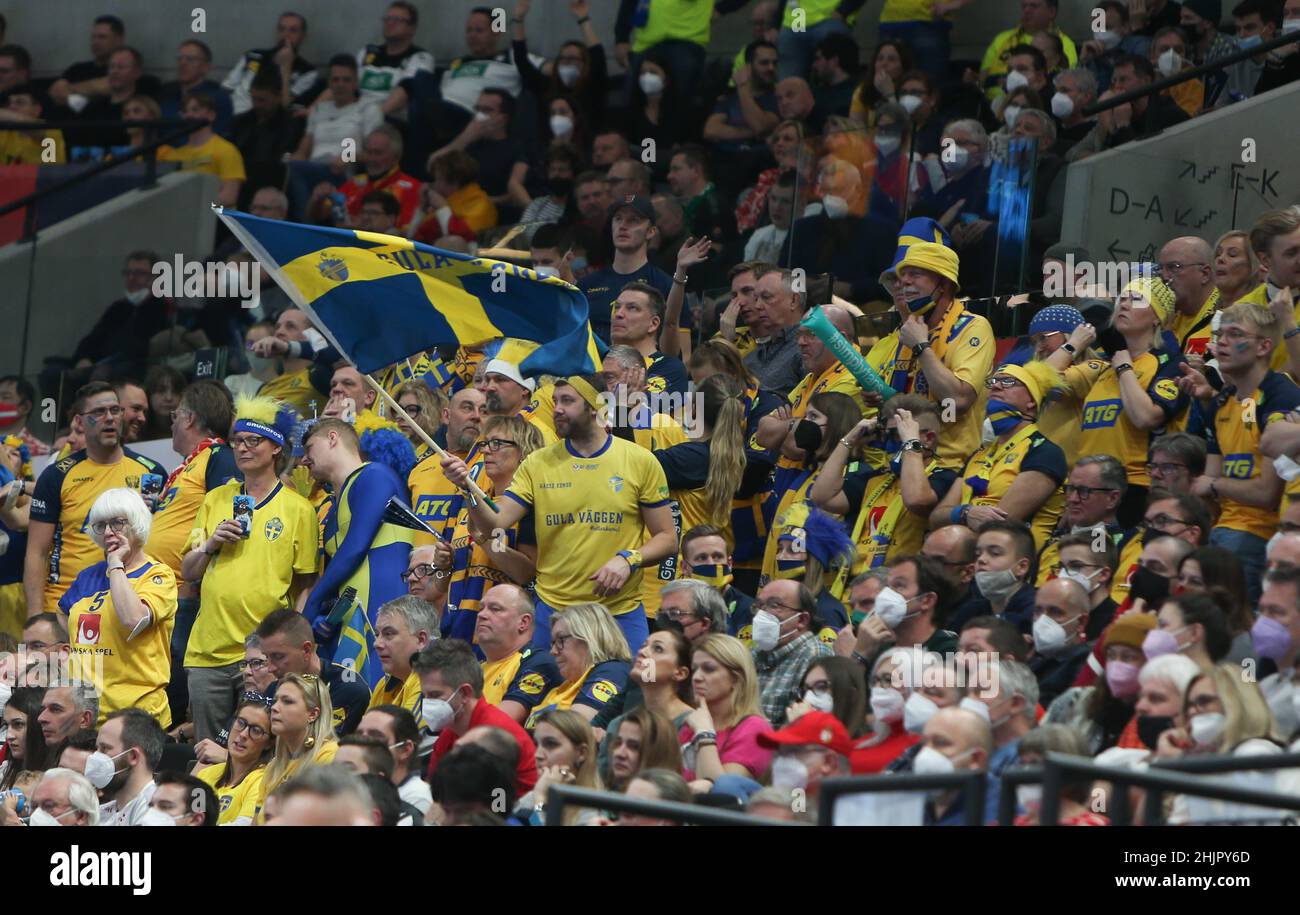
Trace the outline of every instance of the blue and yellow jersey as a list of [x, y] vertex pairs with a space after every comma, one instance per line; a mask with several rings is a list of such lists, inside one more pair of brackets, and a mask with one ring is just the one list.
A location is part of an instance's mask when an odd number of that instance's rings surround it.
[[[819, 394], [833, 392], [846, 394], [852, 398], [865, 418], [875, 415], [876, 409], [867, 407], [865, 400], [865, 391], [842, 363], [838, 361], [815, 378], [810, 374], [806, 375], [790, 393], [791, 420], [795, 422], [805, 417], [811, 399]], [[782, 455], [778, 458], [778, 466], [787, 468], [799, 466], [799, 462]]]
[[[318, 523], [310, 503], [290, 487], [280, 484], [254, 509], [249, 536], [234, 544], [225, 544], [209, 562], [201, 583], [200, 610], [189, 640], [184, 663], [186, 667], [218, 667], [238, 663], [244, 656], [244, 640], [271, 611], [292, 605], [291, 587], [294, 575], [310, 575], [317, 571]], [[208, 493], [199, 511], [187, 549], [194, 549], [206, 542], [221, 521], [232, 519], [234, 496], [244, 494], [243, 484], [234, 479]]]
[[[919, 553], [928, 527], [928, 517], [915, 514], [905, 507], [901, 493], [901, 478], [890, 469], [880, 470], [865, 462], [854, 462], [846, 468], [842, 491], [848, 503], [845, 517], [856, 543], [856, 556], [850, 575], [882, 566], [893, 557]], [[934, 493], [941, 502], [957, 478], [956, 471], [939, 467], [937, 460], [932, 460], [926, 467], [927, 478]]]
[[1078, 442], [1081, 431], [1080, 417], [1085, 399], [1103, 370], [1107, 368], [1107, 363], [1098, 359], [1086, 359], [1078, 364], [1069, 366], [1063, 374], [1063, 386], [1049, 392], [1040, 407], [1036, 421], [1039, 431], [1063, 451], [1067, 465], [1072, 466], [1081, 454], [1078, 449]]
[[[1068, 531], [1058, 530], [1053, 531], [1038, 553], [1037, 562], [1037, 576], [1035, 580], [1035, 587], [1040, 587], [1056, 576], [1051, 569], [1060, 562], [1059, 540]], [[1120, 570], [1127, 568], [1122, 560], [1129, 544], [1135, 540], [1140, 540], [1140, 530], [1136, 528], [1130, 529], [1121, 528], [1117, 525], [1107, 525], [1107, 535], [1120, 552], [1121, 560], [1113, 577], [1117, 582]], [[1140, 555], [1141, 544], [1134, 556]]]
[[258, 802], [266, 769], [264, 765], [247, 774], [239, 784], [234, 786], [222, 786], [220, 781], [227, 767], [226, 762], [198, 769], [193, 775], [212, 787], [217, 796], [219, 807], [218, 826], [251, 825], [259, 812]]
[[404, 680], [386, 675], [372, 690], [368, 708], [372, 709], [382, 705], [395, 705], [406, 709], [413, 714], [418, 725], [423, 727], [422, 708], [422, 690], [418, 674], [411, 672]]
[[1131, 579], [1138, 566], [1138, 561], [1144, 546], [1143, 537], [1139, 534], [1128, 539], [1122, 547], [1116, 573], [1113, 578], [1110, 596], [1117, 604], [1123, 604], [1128, 597], [1131, 589]]
[[[1077, 447], [1080, 455], [1107, 454], [1115, 456], [1125, 467], [1129, 483], [1134, 485], [1149, 486], [1151, 481], [1146, 468], [1151, 440], [1166, 431], [1164, 425], [1150, 431], [1139, 429], [1124, 412], [1118, 377], [1111, 366], [1107, 366], [1099, 375], [1085, 399], [1082, 414], [1082, 430]], [[1181, 376], [1178, 366], [1184, 361], [1179, 351], [1149, 351], [1133, 361], [1133, 372], [1141, 387], [1146, 390], [1152, 402], [1164, 413], [1167, 423], [1173, 420], [1187, 406], [1187, 398], [1178, 388], [1177, 381]]]
[[1199, 355], [1205, 358], [1210, 358], [1208, 350], [1212, 334], [1212, 326], [1213, 317], [1219, 305], [1220, 293], [1216, 287], [1198, 312], [1189, 316], [1175, 309], [1172, 323], [1169, 328], [1184, 355]]
[[960, 476], [962, 488], [961, 504], [997, 506], [1018, 476], [1029, 471], [1036, 471], [1050, 477], [1058, 487], [1029, 522], [1034, 535], [1036, 548], [1041, 548], [1057, 525], [1064, 506], [1064, 493], [1060, 488], [1070, 471], [1060, 447], [1043, 436], [1035, 424], [1029, 423], [1004, 442], [995, 440], [979, 448], [967, 463]]
[[166, 477], [166, 471], [156, 461], [123, 447], [123, 457], [114, 464], [98, 464], [83, 449], [47, 466], [37, 480], [30, 508], [30, 520], [54, 524], [53, 540], [48, 560], [48, 574], [44, 597], [45, 612], [56, 612], [61, 598], [81, 571], [103, 559], [103, 550], [93, 542], [87, 522], [90, 510], [98, 496], [108, 489], [125, 487], [140, 491], [141, 475], [148, 473]]
[[[1002, 78], [1008, 71], [1009, 50], [1019, 45], [1031, 45], [1033, 35], [1019, 26], [998, 33], [989, 44], [982, 59], [980, 69], [985, 75], [985, 89], [987, 97], [991, 100], [1004, 93], [1002, 85]], [[1054, 24], [1048, 31], [1060, 40], [1066, 67], [1074, 67], [1078, 59], [1076, 47], [1072, 39]]]
[[[525, 587], [529, 582], [516, 582], [492, 563], [494, 542], [480, 543], [472, 540], [469, 529], [469, 508], [467, 504], [461, 511], [451, 532], [451, 546], [453, 553], [452, 573], [448, 585], [448, 606], [443, 623], [443, 636], [473, 643], [478, 611], [485, 591], [496, 584], [510, 583]], [[520, 541], [520, 524], [503, 531], [503, 538], [498, 542], [511, 549], [517, 549]], [[487, 494], [492, 495], [491, 481], [485, 474], [480, 482]]]
[[213, 489], [241, 476], [236, 467], [232, 450], [223, 442], [205, 449], [181, 471], [161, 498], [154, 515], [146, 552], [167, 565], [179, 575], [185, 547], [199, 510], [207, 493]]
[[554, 423], [554, 382], [540, 385], [534, 393], [529, 404], [520, 411], [519, 415], [526, 419], [543, 431], [544, 442], [549, 445], [559, 440]]
[[[1286, 413], [1300, 408], [1300, 388], [1285, 375], [1269, 370], [1256, 391], [1247, 394], [1239, 392], [1222, 403], [1217, 399], [1207, 413], [1199, 402], [1196, 407], [1203, 414], [1209, 454], [1221, 456], [1220, 477], [1232, 480], [1259, 479], [1267, 460], [1271, 472], [1271, 462], [1259, 452], [1260, 437], [1271, 422], [1282, 419]], [[1221, 496], [1222, 512], [1216, 526], [1248, 533], [1268, 539], [1277, 531], [1279, 506], [1255, 507]]]
[[[440, 539], [447, 539], [464, 504], [464, 493], [448, 481], [442, 469], [439, 455], [429, 448], [409, 473], [406, 481], [411, 507], [416, 515], [438, 533]], [[481, 450], [475, 445], [468, 454], [462, 456], [470, 471], [471, 478], [481, 486], [488, 483], [483, 467]], [[416, 532], [412, 543], [417, 546], [428, 545], [435, 539], [422, 531]], [[446, 441], [438, 441], [444, 448]]]
[[365, 463], [350, 475], [335, 498], [333, 509], [326, 521], [323, 546], [327, 559], [326, 567], [304, 610], [310, 620], [328, 612], [337, 596], [349, 587], [356, 589], [356, 598], [373, 627], [379, 606], [408, 592], [400, 574], [406, 570], [413, 534], [412, 530], [382, 521], [384, 510], [390, 498], [405, 496], [405, 489], [397, 475], [384, 464]]
[[[519, 467], [504, 498], [511, 498], [532, 512], [538, 548], [537, 596], [553, 609], [595, 600], [590, 576], [621, 550], [637, 550], [645, 543], [642, 510], [670, 504], [669, 492], [663, 470], [650, 452], [631, 442], [611, 436], [597, 453], [587, 457], [574, 452], [569, 439], [529, 455]], [[640, 602], [643, 572], [634, 570], [619, 594], [601, 600], [615, 616], [633, 611]]]
[[329, 399], [328, 392], [323, 392], [316, 388], [311, 379], [311, 367], [296, 371], [285, 373], [266, 383], [259, 389], [258, 396], [272, 397], [291, 406], [304, 418], [316, 417], [324, 409]]
[[[633, 437], [637, 444], [649, 451], [653, 452], [679, 445], [688, 441], [685, 431], [675, 419], [664, 413], [652, 412], [647, 408], [641, 408], [630, 422]], [[642, 598], [647, 615], [653, 619], [661, 604], [661, 593], [662, 587], [677, 577], [678, 556], [674, 553], [655, 565], [644, 568]], [[683, 522], [679, 505], [673, 495], [672, 509], [674, 525], [680, 538], [682, 532], [688, 529]], [[643, 542], [651, 536], [647, 530], [643, 536]]]
[[575, 705], [583, 705], [599, 710], [624, 690], [631, 670], [630, 663], [619, 660], [608, 660], [590, 667], [576, 681], [565, 681], [554, 687], [537, 704], [528, 718], [525, 727], [529, 730], [533, 729], [540, 714], [550, 709], [567, 709]]
[[482, 665], [484, 676], [483, 699], [493, 705], [498, 706], [505, 700], [517, 702], [530, 712], [541, 700], [563, 681], [552, 654], [527, 647], [495, 662], [484, 661]]
[[[968, 311], [959, 303], [954, 302], [936, 327], [930, 329], [931, 348], [937, 358], [961, 381], [972, 386], [978, 398], [985, 393], [985, 383], [993, 366], [995, 341], [991, 326], [985, 318]], [[896, 392], [921, 393], [933, 401], [941, 403], [921, 370], [920, 361], [908, 347], [903, 347], [896, 331], [879, 339], [866, 356], [867, 361]], [[945, 424], [938, 446], [937, 457], [940, 467], [959, 469], [980, 445], [983, 416], [978, 403], [956, 417], [954, 422]]]
[[[1275, 285], [1271, 281], [1260, 284], [1236, 301], [1241, 302], [1247, 302], [1267, 308], [1271, 300], [1281, 292], [1281, 288]], [[1281, 372], [1287, 369], [1289, 362], [1289, 351], [1284, 341], [1279, 345], [1275, 347], [1270, 365], [1271, 370]], [[1300, 325], [1300, 296], [1296, 296], [1295, 323]], [[1224, 303], [1224, 308], [1228, 305], [1233, 303]]]
[[688, 389], [689, 377], [684, 363], [676, 357], [670, 357], [657, 350], [645, 358], [646, 368], [645, 386], [649, 394], [674, 394], [684, 395]]
[[766, 541], [760, 578], [760, 587], [775, 576], [779, 529], [785, 522], [785, 517], [792, 507], [809, 502], [808, 493], [817, 477], [815, 470], [810, 468], [778, 469], [775, 475], [775, 481], [769, 503], [776, 500], [769, 524], [770, 534]]
[[109, 713], [126, 708], [141, 708], [155, 717], [164, 728], [171, 726], [171, 716], [166, 691], [171, 674], [171, 638], [177, 606], [177, 580], [170, 567], [146, 557], [141, 565], [125, 571], [133, 591], [149, 609], [152, 619], [147, 627], [134, 636], [118, 617], [110, 590], [106, 561], [83, 570], [60, 600], [59, 609], [67, 615], [72, 653], [82, 672], [96, 671], [102, 661], [98, 725], [103, 723]]
[[772, 483], [772, 474], [777, 456], [771, 451], [761, 447], [756, 440], [757, 425], [763, 417], [782, 405], [784, 399], [772, 392], [751, 389], [745, 394], [746, 414], [746, 472], [742, 492], [732, 503], [730, 530], [735, 542], [733, 550], [733, 568], [759, 569], [769, 522], [764, 513], [764, 506], [769, 497]]

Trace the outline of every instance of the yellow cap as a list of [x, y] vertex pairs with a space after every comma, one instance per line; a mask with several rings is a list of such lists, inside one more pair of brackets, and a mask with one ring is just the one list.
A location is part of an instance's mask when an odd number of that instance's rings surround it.
[[1139, 296], [1152, 307], [1155, 312], [1160, 325], [1164, 326], [1171, 314], [1175, 303], [1175, 293], [1162, 279], [1153, 277], [1140, 277], [1130, 281], [1122, 290], [1119, 299], [1129, 295]]
[[1022, 365], [1005, 365], [998, 368], [995, 373], [1009, 375], [1024, 384], [1029, 391], [1036, 405], [1041, 406], [1046, 394], [1063, 383], [1063, 375], [1044, 362], [1034, 360]]
[[931, 271], [951, 280], [956, 288], [960, 288], [958, 284], [959, 266], [959, 258], [955, 251], [941, 244], [930, 242], [919, 242], [909, 246], [903, 259], [897, 263], [893, 269], [895, 273], [908, 266]]

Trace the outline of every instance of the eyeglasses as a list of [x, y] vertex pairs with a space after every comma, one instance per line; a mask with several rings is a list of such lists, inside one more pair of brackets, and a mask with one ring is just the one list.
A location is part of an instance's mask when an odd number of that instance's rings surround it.
[[241, 449], [254, 450], [267, 440], [265, 437], [257, 435], [248, 435], [231, 438], [230, 443], [231, 447], [235, 449]]
[[1002, 376], [1004, 377], [991, 377], [986, 380], [985, 385], [988, 389], [1008, 389], [1022, 383], [1016, 379]]
[[400, 573], [400, 578], [404, 583], [408, 583], [413, 578], [418, 581], [427, 577], [436, 571], [435, 567], [430, 564], [422, 563]]
[[573, 640], [584, 641], [571, 634], [552, 635], [552, 647], [555, 652], [562, 652], [569, 641]]
[[91, 416], [100, 419], [107, 417], [118, 417], [122, 415], [125, 410], [119, 405], [101, 407], [94, 410], [84, 412], [79, 415], [84, 416]]
[[1114, 488], [1104, 487], [1091, 487], [1068, 484], [1064, 486], [1065, 496], [1076, 495], [1082, 500], [1088, 500], [1095, 492], [1114, 492], [1119, 491]]
[[1181, 470], [1190, 470], [1189, 466], [1185, 464], [1170, 462], [1150, 462], [1146, 464], [1146, 468], [1149, 474], [1158, 474], [1161, 476], [1172, 475]]
[[1085, 569], [1097, 569], [1103, 567], [1095, 564], [1086, 563], [1079, 561], [1072, 561], [1074, 562], [1057, 563], [1050, 566], [1051, 575], [1058, 575], [1063, 569], [1074, 572], [1080, 572]]
[[518, 443], [510, 440], [493, 438], [485, 440], [483, 444], [487, 451], [494, 453], [498, 452], [501, 448], [507, 446], [519, 448]]
[[661, 610], [659, 615], [676, 622], [688, 621], [697, 618], [698, 615], [693, 612], [683, 610], [671, 609], [669, 610]]
[[935, 556], [930, 556], [926, 554], [922, 554], [928, 558], [945, 566], [958, 567], [963, 567], [971, 564], [970, 562], [959, 560], [949, 560]]
[[[266, 667], [270, 662], [264, 658], [257, 658], [250, 660], [239, 661], [239, 669], [241, 673], [250, 668], [255, 671], [259, 671]], [[244, 698], [268, 698], [259, 694], [251, 692], [246, 692]]]
[[1186, 268], [1194, 266], [1199, 267], [1204, 267], [1209, 265], [1203, 262], [1168, 262], [1159, 264], [1159, 268], [1162, 273], [1169, 273], [1180, 272]]
[[1178, 524], [1186, 527], [1191, 526], [1190, 522], [1164, 514], [1159, 514], [1151, 518], [1144, 518], [1142, 523], [1145, 528], [1150, 529], [1162, 529], [1173, 524]]
[[419, 416], [422, 410], [422, 406], [416, 402], [408, 405], [400, 405], [407, 414], [412, 417]]
[[798, 613], [802, 612], [798, 608], [794, 608], [774, 600], [755, 600], [752, 605], [753, 611], [758, 612], [764, 611], [771, 612], [779, 609], [794, 613]]
[[381, 20], [382, 22], [387, 23], [406, 24], [410, 22], [409, 17], [397, 15], [384, 15]]
[[189, 413], [190, 411], [184, 408], [178, 408], [169, 412], [169, 418], [173, 425], [176, 421], [179, 414], [184, 413]]
[[259, 725], [253, 725], [241, 716], [238, 716], [233, 723], [232, 730], [245, 731], [251, 737], [256, 740], [260, 740], [268, 734], [267, 730]]
[[120, 533], [127, 529], [129, 523], [127, 519], [123, 518], [114, 518], [106, 521], [101, 521], [93, 523], [91, 527], [92, 532], [97, 535], [103, 535], [107, 529], [115, 533]]

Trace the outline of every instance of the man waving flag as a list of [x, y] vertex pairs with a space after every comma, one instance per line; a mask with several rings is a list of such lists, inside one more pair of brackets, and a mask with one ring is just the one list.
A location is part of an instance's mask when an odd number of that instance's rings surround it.
[[561, 376], [598, 371], [602, 360], [588, 322], [588, 305], [582, 292], [556, 277], [543, 277], [528, 268], [447, 251], [394, 236], [276, 221], [214, 206], [214, 211], [284, 290], [311, 317], [321, 333], [363, 373], [372, 373], [438, 345], [473, 345], [508, 336], [538, 344], [519, 366], [524, 375], [552, 374]]

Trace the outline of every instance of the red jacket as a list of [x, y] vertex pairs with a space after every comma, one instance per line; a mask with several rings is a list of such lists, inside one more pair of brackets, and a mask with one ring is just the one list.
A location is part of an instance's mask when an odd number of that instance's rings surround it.
[[909, 747], [919, 742], [920, 736], [906, 731], [901, 720], [890, 724], [890, 734], [881, 744], [862, 748], [861, 744], [870, 741], [871, 737], [865, 737], [856, 743], [849, 757], [851, 773], [857, 775], [879, 773]]
[[[519, 746], [520, 754], [515, 783], [517, 794], [522, 797], [535, 786], [538, 776], [535, 757], [536, 749], [534, 742], [524, 729], [512, 718], [497, 707], [480, 698], [473, 711], [466, 730], [483, 725], [500, 728], [512, 734]], [[440, 759], [450, 752], [461, 735], [448, 726], [440, 734], [434, 745], [426, 775], [426, 780], [431, 777]]]

